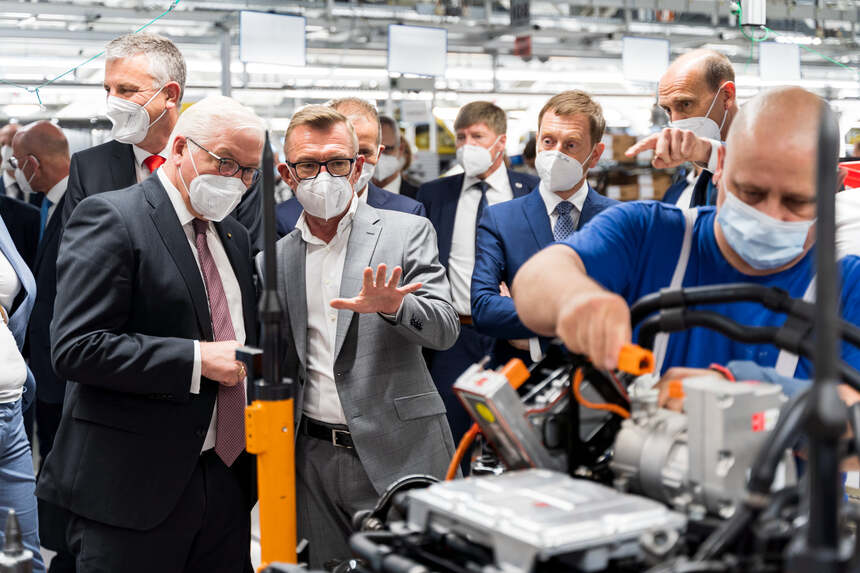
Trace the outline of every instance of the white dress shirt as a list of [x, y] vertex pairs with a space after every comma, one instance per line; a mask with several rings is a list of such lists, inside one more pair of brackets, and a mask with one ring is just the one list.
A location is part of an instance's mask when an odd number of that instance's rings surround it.
[[393, 180], [382, 188], [394, 194], [400, 194], [400, 190], [402, 181], [402, 175], [398, 173], [398, 175]]
[[57, 204], [62, 198], [66, 192], [68, 181], [68, 176], [66, 176], [53, 186], [45, 195], [47, 199], [51, 202], [51, 206], [49, 207], [46, 225], [50, 220], [56, 208]]
[[[471, 316], [471, 278], [475, 262], [476, 218], [481, 196], [480, 187], [473, 187], [481, 181], [477, 178], [465, 176], [458, 201], [448, 265], [448, 276], [452, 290], [453, 306], [460, 315]], [[487, 204], [491, 205], [512, 199], [513, 195], [506, 168], [502, 164], [485, 180], [489, 187], [486, 192]]]
[[[23, 387], [26, 381], [27, 375], [26, 365], [17, 345], [15, 338], [4, 320], [0, 317], [0, 403], [8, 403], [16, 401], [21, 397]], [[5, 315], [10, 315], [12, 305], [21, 288], [21, 282], [16, 272], [4, 254], [0, 251], [0, 305], [6, 311]]]
[[547, 210], [548, 215], [550, 219], [550, 229], [553, 230], [558, 220], [558, 214], [555, 209], [559, 204], [565, 201], [571, 203], [574, 208], [570, 210], [570, 215], [573, 221], [573, 226], [576, 230], [584, 203], [587, 198], [589, 187], [587, 182], [583, 183], [582, 187], [566, 200], [561, 198], [557, 193], [548, 190], [545, 186], [543, 182], [539, 186], [539, 192]]
[[330, 306], [330, 301], [339, 297], [347, 249], [358, 201], [353, 200], [347, 213], [339, 222], [337, 232], [330, 242], [326, 243], [312, 234], [306, 220], [306, 212], [302, 212], [296, 224], [306, 247], [305, 276], [306, 284], [307, 322], [307, 381], [304, 392], [303, 413], [312, 419], [332, 424], [348, 424], [339, 399], [334, 376], [335, 351], [338, 311]]
[[675, 204], [677, 206], [685, 209], [690, 207], [693, 191], [698, 180], [699, 174], [696, 170], [691, 168], [686, 176], [687, 185], [679, 197]]
[[[220, 238], [210, 221], [206, 234], [207, 244], [212, 255], [222, 283], [236, 339], [240, 344], [244, 344], [246, 336], [244, 324], [241, 289], [233, 269]], [[160, 167], [156, 172], [173, 206], [199, 268], [200, 263], [196, 245], [195, 233], [192, 223], [194, 217], [187, 208], [180, 192], [167, 177]], [[194, 341], [194, 364], [190, 386], [190, 393], [199, 394], [201, 381], [201, 367], [200, 341]], [[202, 450], [205, 451], [215, 446], [217, 411], [217, 400], [216, 402]], [[201, 271], [201, 278], [205, 286], [205, 280]]]
[[[134, 155], [136, 172], [138, 182], [141, 182], [150, 176], [150, 172], [143, 162], [153, 154], [141, 148], [136, 145], [132, 145]], [[158, 154], [166, 159], [168, 157], [167, 152], [167, 148]]]

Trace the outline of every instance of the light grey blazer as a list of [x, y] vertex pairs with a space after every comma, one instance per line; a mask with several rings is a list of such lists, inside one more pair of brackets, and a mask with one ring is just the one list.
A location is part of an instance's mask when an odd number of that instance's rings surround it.
[[[423, 287], [405, 297], [393, 323], [376, 314], [359, 314], [344, 310], [338, 311], [334, 369], [339, 398], [360, 460], [375, 488], [381, 494], [393, 481], [407, 474], [422, 473], [443, 478], [454, 451], [453, 439], [445, 416], [446, 410], [422, 357], [422, 346], [442, 351], [453, 345], [459, 335], [459, 319], [451, 303], [451, 292], [444, 267], [439, 263], [436, 234], [427, 218], [399, 212], [378, 210], [362, 202], [357, 207], [348, 244], [340, 292], [341, 297], [354, 297], [361, 291], [363, 269], [385, 263], [390, 271], [399, 264], [403, 269], [402, 285], [421, 281]], [[296, 424], [300, 423], [307, 363], [307, 314], [306, 289], [318, 286], [305, 284], [305, 244], [297, 228], [277, 242], [278, 268], [277, 286], [281, 304], [286, 311], [282, 330], [284, 354], [283, 374], [298, 382], [296, 405]]]

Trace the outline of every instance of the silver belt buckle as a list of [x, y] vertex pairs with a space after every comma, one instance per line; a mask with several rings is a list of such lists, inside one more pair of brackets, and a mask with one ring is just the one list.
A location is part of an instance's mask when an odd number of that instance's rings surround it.
[[332, 443], [335, 447], [350, 448], [350, 446], [342, 445], [337, 442], [337, 434], [344, 434], [349, 435], [351, 432], [337, 429], [331, 429], [332, 435]]

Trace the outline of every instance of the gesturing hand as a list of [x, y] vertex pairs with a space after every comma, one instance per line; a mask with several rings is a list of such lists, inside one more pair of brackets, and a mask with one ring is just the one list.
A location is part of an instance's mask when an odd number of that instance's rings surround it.
[[708, 163], [712, 149], [709, 140], [697, 136], [692, 131], [675, 128], [667, 128], [653, 134], [636, 143], [625, 152], [626, 157], [631, 157], [647, 150], [655, 150], [652, 162], [653, 167], [660, 169], [675, 167], [685, 162], [691, 162]]
[[355, 297], [347, 299], [338, 298], [331, 301], [330, 306], [336, 309], [350, 310], [359, 313], [373, 313], [396, 314], [404, 297], [408, 294], [417, 291], [423, 283], [414, 283], [400, 287], [396, 287], [402, 275], [402, 270], [400, 266], [395, 267], [389, 279], [386, 283], [387, 269], [386, 264], [380, 264], [377, 269], [375, 280], [372, 268], [368, 267], [364, 270], [362, 288], [359, 294]]

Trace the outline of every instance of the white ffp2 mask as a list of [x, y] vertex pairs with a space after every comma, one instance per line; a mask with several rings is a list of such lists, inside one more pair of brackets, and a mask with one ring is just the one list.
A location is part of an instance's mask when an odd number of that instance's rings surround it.
[[322, 171], [313, 179], [300, 180], [295, 193], [297, 199], [307, 213], [313, 216], [327, 220], [334, 218], [344, 212], [354, 194], [353, 188], [348, 179], [349, 175], [342, 177], [331, 176], [327, 171]]
[[[583, 179], [585, 171], [583, 165], [576, 159], [556, 150], [549, 150], [538, 153], [535, 162], [535, 166], [541, 181], [541, 186], [553, 193], [570, 190]], [[593, 154], [593, 150], [586, 159], [586, 164]]]
[[[398, 158], [392, 155], [380, 154], [378, 161], [375, 167], [374, 178], [378, 181], [384, 181], [399, 171], [402, 166]], [[357, 186], [357, 189], [362, 188]]]
[[163, 85], [147, 102], [142, 105], [114, 96], [108, 96], [106, 116], [112, 122], [111, 137], [120, 143], [133, 144], [139, 143], [145, 139], [151, 126], [158, 122], [167, 111], [166, 107], [156, 119], [151, 122], [146, 107], [164, 88]]
[[[489, 149], [478, 145], [466, 144], [456, 149], [456, 158], [458, 162], [463, 168], [466, 175], [470, 177], [476, 177], [488, 171], [498, 157], [498, 153], [494, 158], [491, 154]], [[499, 136], [490, 147], [494, 145], [499, 141], [501, 136]]]
[[682, 129], [691, 131], [698, 137], [720, 141], [722, 140], [721, 131], [727, 117], [728, 108], [725, 111], [721, 122], [719, 126], [709, 116], [722, 89], [728, 82], [724, 82], [720, 87], [714, 97], [705, 115], [701, 117], [694, 117], [686, 118], [670, 122], [669, 125], [672, 128]]
[[247, 189], [241, 179], [234, 177], [229, 177], [213, 174], [199, 174], [191, 150], [187, 147], [188, 151], [191, 156], [192, 165], [197, 175], [190, 184], [186, 184], [180, 171], [179, 176], [189, 195], [190, 202], [193, 209], [205, 219], [211, 221], [220, 222], [235, 209]]
[[356, 191], [360, 192], [360, 191], [364, 190], [370, 181], [374, 176], [376, 166], [372, 164], [367, 161], [365, 161], [362, 171], [355, 186]]

